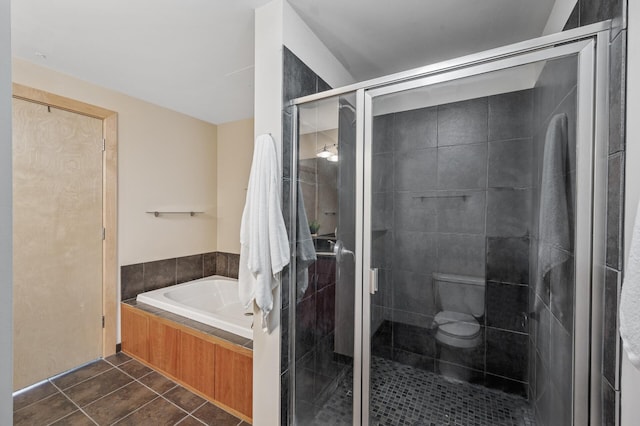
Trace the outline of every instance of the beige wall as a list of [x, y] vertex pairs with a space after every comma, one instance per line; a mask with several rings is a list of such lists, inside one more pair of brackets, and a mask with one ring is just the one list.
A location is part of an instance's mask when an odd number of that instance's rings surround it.
[[[158, 106], [77, 79], [25, 61], [13, 58], [13, 81], [22, 84], [95, 105], [118, 112], [119, 154], [119, 201], [118, 216], [119, 222], [118, 249], [119, 264], [123, 265], [212, 251], [216, 251], [217, 177], [216, 169], [217, 131], [216, 126]], [[192, 217], [187, 215], [159, 217], [144, 213], [149, 210], [203, 210], [205, 214]]]
[[[217, 248], [216, 216], [217, 212], [217, 126], [131, 97], [13, 57], [12, 68], [14, 82], [118, 112], [118, 265], [124, 265], [213, 251]], [[205, 214], [195, 216], [179, 215], [156, 218], [144, 212], [157, 210], [204, 211]], [[117, 342], [121, 341], [119, 320]]]
[[247, 119], [218, 125], [217, 139], [218, 143], [217, 168], [218, 182], [218, 195], [217, 222], [218, 226], [217, 249], [224, 252], [240, 253], [240, 244], [239, 237], [241, 217], [244, 206], [254, 147], [254, 119]]

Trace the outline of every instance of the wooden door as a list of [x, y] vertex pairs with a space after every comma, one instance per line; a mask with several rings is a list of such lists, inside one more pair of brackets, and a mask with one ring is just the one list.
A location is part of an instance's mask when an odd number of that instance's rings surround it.
[[102, 267], [103, 167], [102, 151], [103, 125], [102, 120], [13, 98], [13, 116], [14, 300], [14, 389], [19, 389], [97, 358], [102, 355]]

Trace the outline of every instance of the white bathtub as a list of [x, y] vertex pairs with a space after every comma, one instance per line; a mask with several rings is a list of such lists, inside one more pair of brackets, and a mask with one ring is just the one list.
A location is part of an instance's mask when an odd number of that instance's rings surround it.
[[249, 339], [253, 338], [252, 325], [253, 317], [244, 314], [253, 311], [244, 309], [239, 300], [238, 293], [237, 280], [220, 276], [212, 276], [193, 281], [139, 294], [136, 299], [138, 302], [147, 304], [238, 335]]

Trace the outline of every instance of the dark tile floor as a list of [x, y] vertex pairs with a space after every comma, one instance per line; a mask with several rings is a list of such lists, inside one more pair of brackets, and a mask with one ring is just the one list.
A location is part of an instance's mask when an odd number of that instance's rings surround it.
[[141, 426], [178, 425], [182, 426], [197, 425], [236, 426], [248, 424], [226, 412], [153, 370], [123, 354], [119, 353], [103, 360], [99, 360], [66, 374], [49, 380], [14, 397], [14, 425], [38, 426], [43, 425], [130, 425]]
[[[452, 381], [442, 376], [382, 358], [373, 356], [372, 360], [373, 366], [371, 401], [371, 424], [378, 426], [418, 425], [423, 426], [457, 425], [472, 426], [535, 426], [532, 410], [526, 400], [518, 396], [486, 388], [482, 386], [456, 381]], [[298, 424], [317, 426], [347, 426], [352, 424], [352, 387], [353, 377], [351, 371], [345, 377], [336, 391], [314, 417], [309, 418], [309, 412], [302, 413], [298, 418]]]

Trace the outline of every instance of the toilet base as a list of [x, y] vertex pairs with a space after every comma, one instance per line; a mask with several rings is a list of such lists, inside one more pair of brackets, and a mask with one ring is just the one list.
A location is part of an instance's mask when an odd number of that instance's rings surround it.
[[438, 357], [436, 361], [436, 371], [443, 376], [449, 381], [454, 382], [472, 382], [476, 374], [474, 370], [474, 359], [477, 359], [477, 353], [478, 347], [470, 348], [458, 348], [447, 345], [437, 341]]

